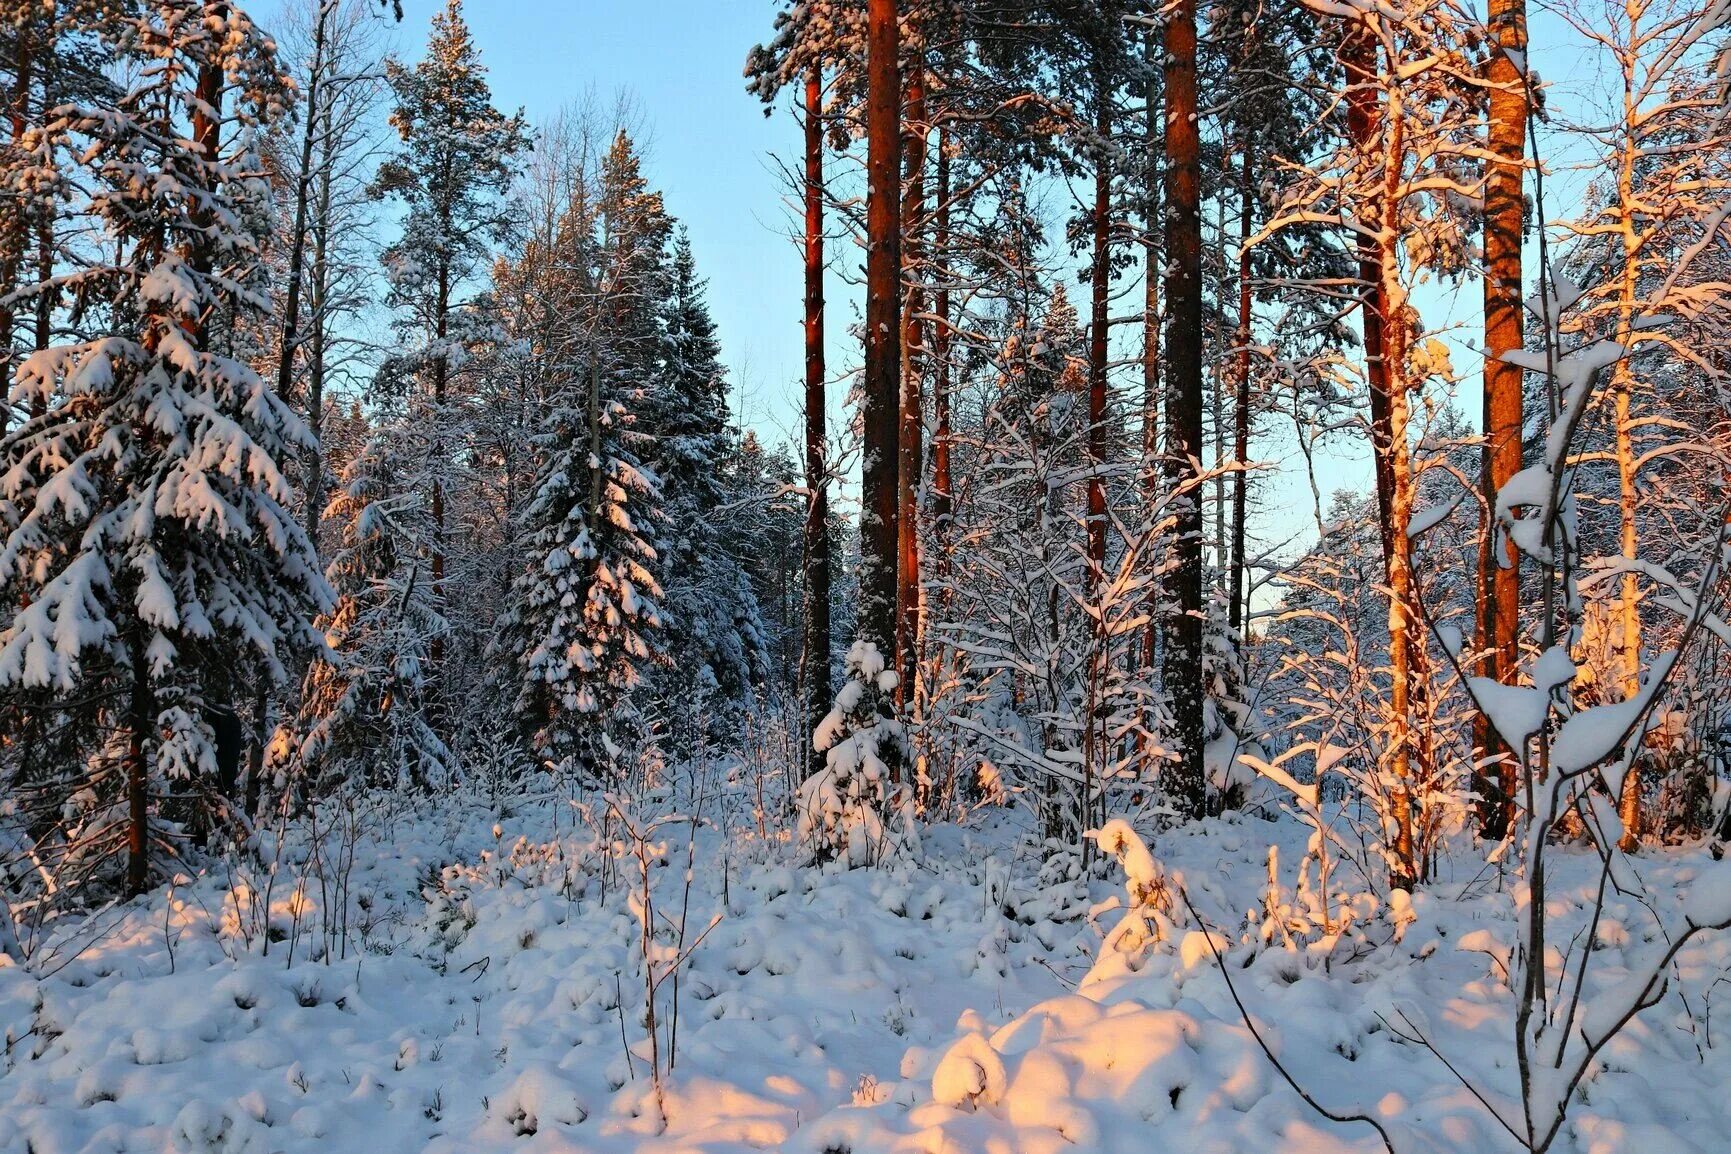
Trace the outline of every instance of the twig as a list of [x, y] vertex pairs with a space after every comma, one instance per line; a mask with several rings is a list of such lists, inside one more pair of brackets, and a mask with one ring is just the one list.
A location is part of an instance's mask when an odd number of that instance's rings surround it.
[[1336, 1112], [1325, 1107], [1306, 1091], [1276, 1056], [1261, 1034], [1235, 988], [1222, 954], [1215, 944], [1213, 935], [1189, 898], [1185, 887], [1179, 883], [1175, 888], [1193, 920], [1201, 927], [1204, 938], [1220, 970], [1224, 982], [1246, 1028], [1271, 1065], [1295, 1093], [1314, 1111], [1326, 1119], [1342, 1124], [1356, 1122], [1367, 1124], [1377, 1132], [1388, 1154], [1399, 1154], [1384, 1124], [1368, 1114]]

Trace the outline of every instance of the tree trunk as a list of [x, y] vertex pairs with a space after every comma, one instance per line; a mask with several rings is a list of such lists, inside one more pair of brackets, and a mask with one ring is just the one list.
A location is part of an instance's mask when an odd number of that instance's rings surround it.
[[859, 636], [879, 649], [886, 662], [893, 660], [897, 618], [898, 505], [900, 321], [899, 272], [900, 126], [899, 35], [896, 0], [867, 0], [867, 288], [862, 404], [863, 438]]
[[329, 277], [330, 216], [332, 189], [330, 144], [327, 140], [325, 159], [321, 163], [318, 222], [314, 227], [314, 247], [307, 341], [307, 409], [309, 429], [315, 442], [307, 451], [303, 467], [305, 474], [306, 530], [316, 556], [319, 550], [324, 500], [323, 400], [326, 369], [326, 342]]
[[804, 266], [805, 406], [805, 480], [808, 492], [808, 511], [804, 534], [806, 588], [803, 659], [807, 730], [808, 774], [822, 770], [825, 756], [817, 751], [811, 738], [829, 710], [833, 695], [830, 665], [830, 560], [827, 494], [826, 397], [824, 334], [824, 287], [822, 83], [820, 70], [814, 66], [807, 74], [805, 93]]
[[135, 897], [145, 892], [148, 882], [149, 836], [148, 803], [148, 738], [154, 722], [153, 695], [142, 644], [133, 644], [132, 648], [132, 683], [127, 711], [128, 741], [123, 770], [128, 805], [126, 891], [128, 897]]
[[[1364, 230], [1354, 234], [1358, 270], [1361, 324], [1373, 430], [1387, 425], [1387, 375], [1384, 354], [1385, 304], [1382, 285], [1381, 243], [1375, 234], [1381, 215], [1380, 196], [1369, 197], [1370, 210], [1364, 216]], [[1354, 24], [1346, 30], [1338, 53], [1347, 81], [1345, 124], [1349, 140], [1357, 152], [1361, 168], [1376, 163], [1380, 125], [1379, 99], [1376, 84], [1376, 41], [1362, 24]], [[1392, 550], [1389, 503], [1393, 488], [1386, 453], [1373, 453], [1381, 538], [1385, 558]]]
[[1379, 270], [1381, 317], [1378, 348], [1366, 352], [1380, 368], [1380, 387], [1372, 384], [1372, 446], [1389, 489], [1381, 497], [1385, 576], [1389, 591], [1390, 675], [1391, 682], [1389, 760], [1394, 785], [1390, 811], [1394, 829], [1389, 883], [1392, 888], [1411, 890], [1421, 878], [1415, 838], [1414, 789], [1415, 765], [1422, 770], [1425, 748], [1418, 740], [1419, 722], [1427, 707], [1428, 681], [1412, 563], [1412, 543], [1408, 532], [1415, 493], [1409, 446], [1409, 414], [1406, 372], [1410, 323], [1393, 234], [1405, 157], [1403, 94], [1398, 84], [1387, 87], [1386, 131], [1381, 134], [1379, 164], [1383, 184], [1374, 212], [1365, 217], [1374, 232], [1374, 250]]
[[[1493, 44], [1486, 68], [1490, 85], [1487, 147], [1498, 159], [1487, 167], [1484, 224], [1485, 269], [1483, 285], [1486, 357], [1483, 378], [1483, 495], [1487, 512], [1481, 536], [1478, 614], [1479, 645], [1485, 656], [1480, 675], [1501, 683], [1511, 683], [1518, 665], [1519, 553], [1512, 546], [1496, 547], [1497, 533], [1490, 516], [1498, 491], [1522, 467], [1522, 370], [1501, 360], [1503, 354], [1523, 348], [1522, 264], [1524, 160], [1528, 97], [1525, 72], [1527, 42], [1525, 0], [1489, 0], [1489, 27]], [[1475, 719], [1475, 791], [1480, 831], [1487, 839], [1502, 840], [1511, 820], [1515, 763], [1507, 746], [1492, 732], [1482, 716]], [[1495, 768], [1483, 764], [1490, 758], [1502, 758]]]
[[1092, 219], [1093, 232], [1087, 444], [1090, 468], [1087, 490], [1087, 533], [1090, 588], [1100, 581], [1106, 561], [1107, 520], [1104, 477], [1107, 429], [1106, 422], [1109, 318], [1111, 176], [1110, 155], [1107, 148], [1111, 128], [1110, 89], [1106, 68], [1102, 65], [1096, 75], [1095, 123], [1099, 152], [1095, 168], [1095, 192]]
[[[1643, 154], [1644, 139], [1639, 134], [1643, 111], [1632, 73], [1625, 64], [1623, 136], [1619, 142], [1617, 179], [1617, 221], [1621, 251], [1621, 266], [1618, 284], [1617, 338], [1627, 350], [1635, 346], [1640, 306], [1639, 278], [1642, 242], [1635, 214], [1646, 210], [1637, 203], [1636, 167]], [[1632, 564], [1638, 557], [1637, 513], [1638, 493], [1631, 419], [1632, 395], [1635, 384], [1626, 355], [1613, 368], [1615, 439], [1619, 486], [1619, 541], [1622, 558]], [[1619, 587], [1618, 621], [1621, 690], [1626, 701], [1640, 693], [1642, 629], [1639, 609], [1640, 591], [1636, 573], [1624, 572]], [[1628, 853], [1638, 849], [1642, 833], [1640, 751], [1624, 777], [1618, 811], [1624, 828], [1618, 847]], [[1635, 16], [1631, 16], [1630, 37], [1636, 37]]]
[[1247, 465], [1249, 454], [1252, 302], [1249, 242], [1252, 232], [1254, 202], [1253, 141], [1245, 140], [1241, 160], [1239, 242], [1237, 269], [1239, 295], [1236, 346], [1233, 461], [1229, 606], [1229, 625], [1236, 639], [1243, 640], [1248, 613], [1246, 602], [1248, 583], [1246, 568]]
[[[1159, 48], [1157, 34], [1150, 30], [1145, 41], [1145, 63], [1150, 66], [1145, 89], [1146, 142], [1143, 179], [1148, 200], [1144, 220], [1144, 273], [1142, 451], [1143, 497], [1147, 523], [1153, 525], [1160, 498], [1159, 402], [1161, 386], [1160, 340], [1161, 313], [1159, 300], [1161, 227], [1160, 214], [1160, 152], [1162, 135], [1157, 129], [1157, 110], [1161, 97], [1153, 65]], [[1157, 659], [1162, 590], [1154, 576], [1146, 596], [1147, 627], [1143, 630], [1140, 665], [1150, 679]], [[1153, 782], [1156, 768], [1150, 762], [1153, 747], [1150, 723], [1137, 737], [1141, 781]]]
[[[33, 71], [33, 47], [30, 23], [27, 19], [17, 26], [15, 70], [10, 100], [10, 147], [8, 160], [11, 165], [20, 165], [22, 141], [27, 128]], [[6, 207], [0, 221], [0, 283], [10, 292], [17, 284], [29, 240], [32, 215], [21, 196]], [[0, 303], [0, 362], [4, 376], [0, 378], [0, 433], [5, 433], [11, 410], [4, 398], [13, 376], [13, 344], [16, 312], [13, 302]]]
[[[1625, 358], [1615, 368], [1615, 408], [1616, 446], [1619, 480], [1619, 540], [1623, 559], [1633, 561], [1637, 556], [1637, 490], [1631, 419], [1632, 382]], [[1636, 573], [1627, 572], [1621, 577], [1618, 608], [1619, 630], [1620, 683], [1624, 700], [1634, 700], [1640, 693], [1641, 650], [1640, 591]], [[1639, 752], [1623, 779], [1619, 808], [1623, 831], [1618, 847], [1627, 853], [1638, 850], [1642, 836], [1641, 757]], [[1625, 281], [1633, 288], [1635, 257], [1629, 259]]]
[[906, 174], [900, 224], [902, 229], [901, 264], [906, 299], [902, 317], [904, 336], [901, 352], [900, 419], [898, 454], [898, 597], [897, 632], [898, 704], [906, 709], [915, 707], [922, 594], [919, 540], [919, 492], [923, 477], [923, 377], [925, 362], [922, 279], [924, 251], [918, 235], [924, 227], [924, 170], [928, 133], [924, 70], [918, 63], [909, 70], [903, 140]]
[[[293, 367], [298, 349], [300, 303], [313, 173], [314, 148], [320, 122], [320, 98], [323, 77], [327, 19], [332, 7], [321, 2], [315, 21], [313, 51], [306, 94], [304, 127], [300, 147], [300, 163], [296, 177], [294, 217], [289, 244], [282, 328], [279, 345], [276, 384], [277, 397], [287, 400], [292, 386]], [[316, 550], [319, 513], [315, 506], [315, 471], [323, 468], [316, 449], [304, 458], [303, 496], [307, 503], [306, 522]], [[323, 401], [309, 395], [307, 409], [311, 424], [317, 425], [319, 418], [315, 404]]]
[[[213, 165], [219, 157], [224, 73], [220, 62], [206, 62], [199, 67], [196, 75], [194, 108], [191, 119], [192, 138], [202, 158]], [[209, 251], [208, 241], [202, 240], [193, 244], [192, 263], [201, 271], [209, 273], [214, 265], [213, 254]], [[200, 236], [209, 237], [212, 233], [209, 208], [196, 202], [190, 206], [189, 214], [199, 229]], [[200, 318], [192, 333], [200, 349], [207, 348], [209, 318]], [[220, 3], [212, 6], [212, 18], [226, 22], [229, 5]]]
[[952, 444], [951, 345], [950, 295], [946, 262], [950, 236], [950, 160], [945, 147], [948, 139], [940, 138], [936, 167], [936, 217], [931, 265], [937, 284], [934, 305], [935, 321], [932, 332], [933, 401], [935, 425], [933, 444], [932, 509], [933, 538], [937, 552], [935, 567], [940, 577], [948, 577], [950, 563], [948, 533], [953, 512]]
[[1203, 587], [1200, 457], [1203, 442], [1200, 154], [1198, 130], [1196, 0], [1175, 0], [1164, 28], [1165, 65], [1166, 169], [1164, 176], [1167, 412], [1165, 478], [1168, 490], [1176, 493], [1175, 522], [1174, 611], [1166, 619], [1163, 679], [1171, 707], [1178, 758], [1167, 793], [1178, 811], [1191, 818], [1202, 816], [1206, 800], [1203, 759], [1202, 627]]
[[[431, 595], [436, 612], [445, 613], [446, 540], [446, 519], [444, 473], [446, 462], [445, 426], [449, 368], [445, 347], [448, 330], [450, 287], [448, 266], [440, 266], [434, 315], [436, 353], [432, 365], [432, 422], [430, 511], [433, 523], [430, 550]], [[439, 629], [430, 640], [427, 685], [430, 710], [436, 725], [442, 715], [445, 647], [445, 629]]]

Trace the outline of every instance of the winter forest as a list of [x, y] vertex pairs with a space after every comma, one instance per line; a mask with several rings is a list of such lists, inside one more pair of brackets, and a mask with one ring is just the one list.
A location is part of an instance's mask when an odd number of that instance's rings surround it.
[[[1731, 1042], [1718, 1005], [1731, 985], [1731, 150], [1731, 0], [750, 0], [751, 35], [734, 36], [736, 4], [423, 0], [0, 0], [0, 1154], [558, 1154], [1143, 1154], [1718, 1154], [1731, 1149]], [[804, 293], [719, 293], [714, 243], [680, 215], [707, 197], [701, 166], [665, 164], [643, 102], [687, 68], [676, 51], [608, 93], [553, 51], [532, 63], [561, 112], [531, 117], [498, 96], [485, 26], [535, 34], [613, 21], [650, 43], [683, 25], [735, 78], [702, 96], [775, 134], [751, 159], [774, 188], [725, 227]], [[804, 371], [757, 371], [721, 310], [781, 330]]]

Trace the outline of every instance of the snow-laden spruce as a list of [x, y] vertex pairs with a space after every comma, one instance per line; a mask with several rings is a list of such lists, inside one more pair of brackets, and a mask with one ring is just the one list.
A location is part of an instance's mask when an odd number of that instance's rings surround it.
[[797, 795], [795, 839], [809, 857], [820, 861], [839, 860], [853, 867], [882, 861], [911, 845], [914, 835], [911, 792], [895, 782], [898, 769], [910, 765], [911, 749], [904, 726], [892, 707], [897, 677], [873, 642], [856, 640], [846, 656], [846, 679], [836, 696], [834, 706], [812, 736], [817, 750], [825, 755], [825, 768], [802, 782]]
[[[278, 682], [322, 641], [310, 622], [330, 593], [295, 514], [281, 462], [310, 445], [304, 425], [248, 364], [227, 354], [213, 329], [264, 306], [255, 208], [269, 193], [256, 142], [284, 109], [289, 90], [270, 41], [241, 11], [184, 0], [159, 0], [112, 23], [132, 85], [112, 107], [62, 108], [49, 128], [89, 187], [88, 213], [108, 234], [93, 263], [61, 279], [90, 337], [37, 351], [19, 369], [10, 400], [29, 417], [0, 441], [0, 602], [21, 606], [0, 632], [0, 687], [22, 688], [76, 729], [84, 754], [95, 754], [106, 732], [122, 731], [121, 775], [97, 771], [72, 804], [81, 811], [123, 805], [128, 889], [145, 888], [155, 800], [170, 792], [197, 795], [216, 768], [214, 734], [205, 714], [255, 686]], [[211, 75], [225, 82], [215, 107], [198, 90]]]

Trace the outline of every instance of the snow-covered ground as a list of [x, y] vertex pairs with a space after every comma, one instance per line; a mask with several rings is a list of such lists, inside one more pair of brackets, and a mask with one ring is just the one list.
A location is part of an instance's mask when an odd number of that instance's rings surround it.
[[[1227, 948], [1229, 990], [1208, 939], [1180, 908], [1145, 947], [1123, 932], [1123, 872], [1066, 880], [1040, 871], [1017, 815], [985, 811], [963, 825], [924, 830], [918, 859], [849, 873], [794, 867], [791, 848], [752, 829], [699, 831], [693, 856], [685, 821], [659, 826], [651, 860], [657, 964], [659, 994], [660, 1053], [645, 1038], [639, 866], [617, 820], [602, 831], [601, 809], [542, 797], [500, 806], [448, 796], [410, 810], [365, 809], [320, 827], [314, 871], [305, 829], [263, 849], [277, 865], [267, 934], [254, 907], [267, 875], [222, 867], [139, 902], [59, 925], [22, 968], [0, 959], [0, 1021], [7, 1047], [0, 1083], [0, 1151], [58, 1154], [80, 1151], [292, 1152], [795, 1151], [1042, 1154], [1047, 1151], [1315, 1154], [1384, 1149], [1368, 1125], [1326, 1122], [1283, 1082], [1242, 1021], [1232, 990], [1308, 1092], [1335, 1112], [1369, 1112], [1383, 1121], [1401, 1152], [1514, 1149], [1476, 1095], [1513, 1116], [1512, 998], [1502, 979], [1514, 912], [1493, 868], [1461, 864], [1396, 916], [1361, 898], [1358, 929], [1333, 942], [1256, 945], [1245, 914], [1261, 909], [1270, 843], [1296, 862], [1306, 832], [1295, 824], [1238, 816], [1163, 836], [1150, 846]], [[1594, 1154], [1731, 1150], [1731, 1046], [1714, 1033], [1714, 996], [1731, 988], [1728, 942], [1706, 939], [1683, 951], [1669, 994], [1611, 1046], [1579, 1096], [1557, 1149]], [[1649, 913], [1616, 899], [1596, 944], [1599, 981], [1615, 982], [1622, 952], [1652, 933]], [[1703, 852], [1641, 858], [1650, 890], [1675, 892], [1715, 866]], [[1594, 874], [1586, 854], [1564, 858], [1555, 903], [1584, 902]], [[1578, 959], [1581, 942], [1562, 940], [1553, 962]], [[689, 957], [675, 970], [676, 932], [681, 924]]]

